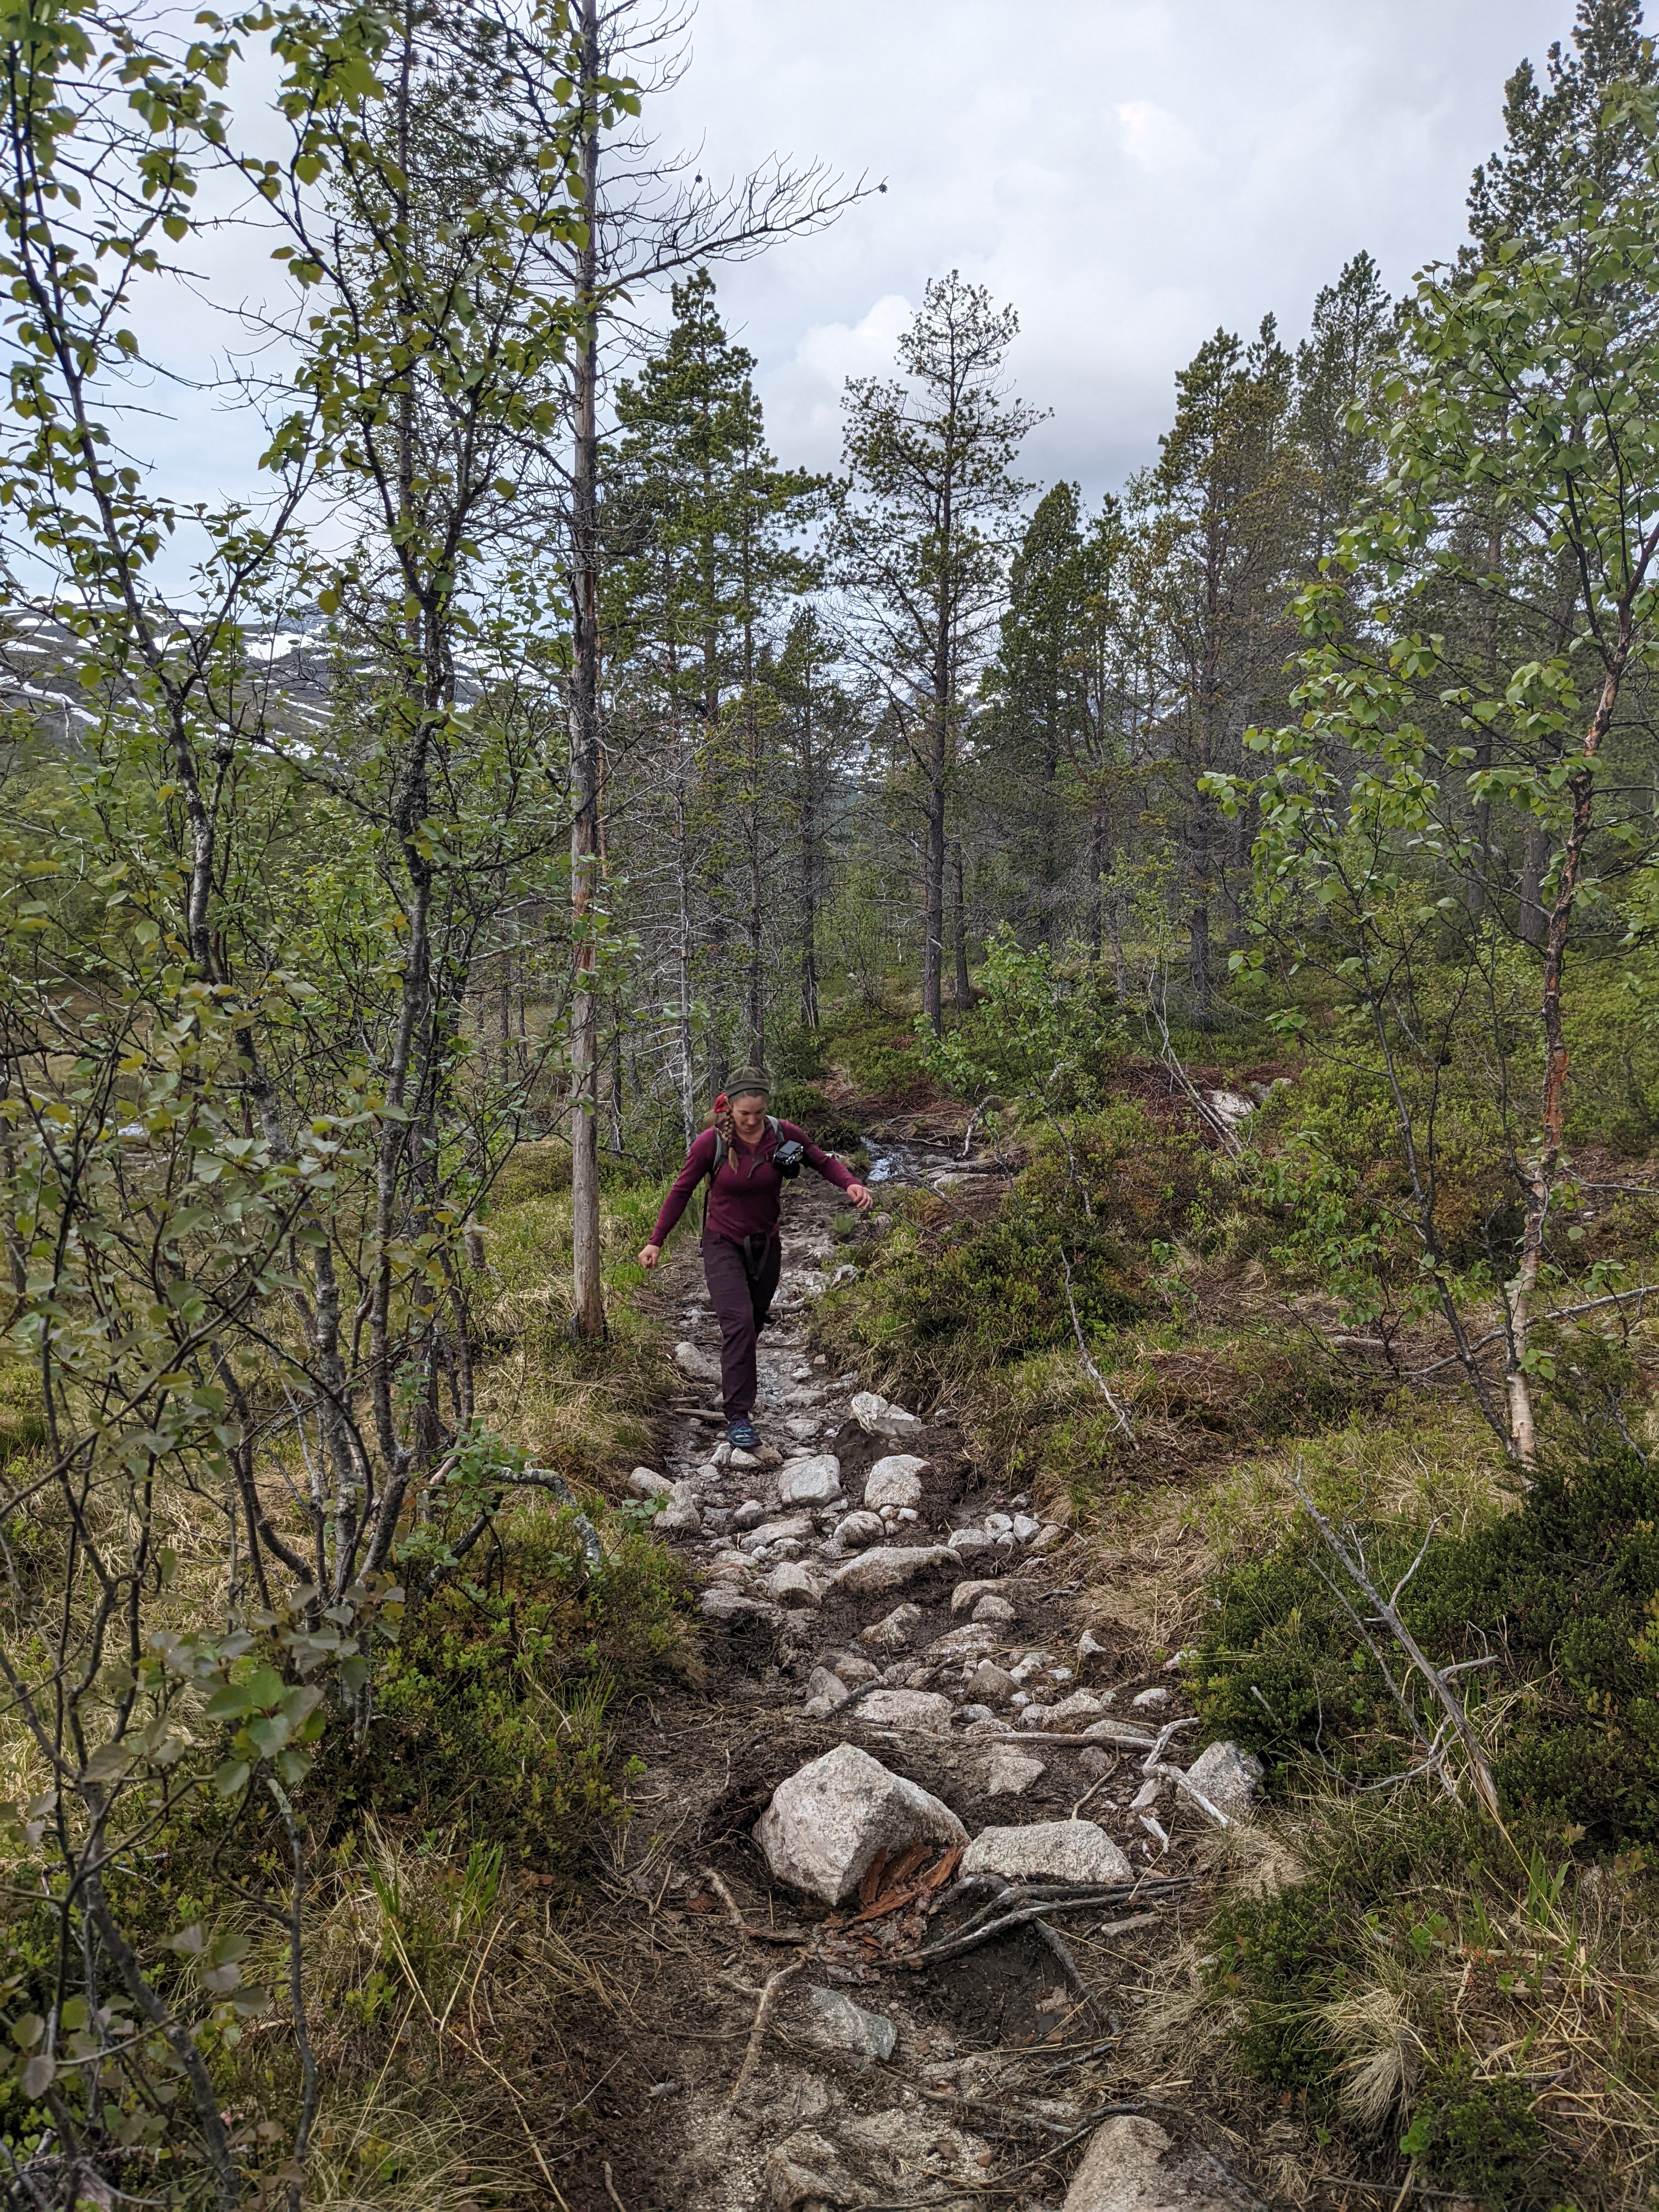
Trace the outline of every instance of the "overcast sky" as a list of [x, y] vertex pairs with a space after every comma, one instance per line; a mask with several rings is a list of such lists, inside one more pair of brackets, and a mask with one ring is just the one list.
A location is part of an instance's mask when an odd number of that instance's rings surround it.
[[[754, 351], [774, 448], [785, 462], [832, 468], [840, 458], [839, 399], [846, 374], [884, 370], [929, 277], [955, 267], [1018, 308], [1024, 325], [1009, 366], [1022, 396], [1052, 413], [1029, 441], [1025, 473], [1043, 483], [1068, 475], [1095, 495], [1152, 459], [1171, 411], [1174, 374], [1218, 325], [1248, 333], [1271, 311], [1289, 338], [1304, 331], [1315, 293], [1362, 246], [1374, 253], [1392, 290], [1459, 245], [1470, 170], [1501, 138], [1502, 87], [1517, 61], [1571, 33], [1573, 0], [702, 0], [684, 76], [646, 111], [665, 148], [690, 147], [711, 176], [739, 173], [775, 154], [888, 184], [825, 233], [716, 275], [729, 323]], [[258, 423], [226, 397], [142, 380], [134, 398], [156, 412], [127, 418], [126, 437], [179, 497], [210, 500], [257, 489]], [[269, 242], [233, 228], [203, 240], [205, 296], [162, 295], [140, 319], [149, 352], [192, 379], [234, 339], [235, 305], [270, 287]], [[251, 61], [244, 98], [270, 76], [269, 61]]]
[[1027, 447], [1028, 475], [1078, 477], [1092, 495], [1151, 459], [1170, 411], [1175, 372], [1218, 325], [1249, 332], [1271, 311], [1289, 337], [1304, 331], [1315, 294], [1358, 248], [1370, 249], [1396, 294], [1425, 263], [1455, 251], [1471, 168], [1501, 140], [1502, 86], [1518, 60], [1571, 35], [1571, 0], [701, 0], [689, 72], [655, 111], [665, 139], [703, 143], [703, 167], [714, 174], [747, 167], [775, 150], [887, 180], [888, 191], [848, 212], [831, 231], [718, 276], [729, 319], [755, 354], [774, 447], [785, 461], [829, 467], [839, 458], [839, 395], [847, 374], [884, 370], [928, 278], [953, 266], [1017, 307], [1024, 325], [1010, 367], [1024, 397], [1054, 411]]

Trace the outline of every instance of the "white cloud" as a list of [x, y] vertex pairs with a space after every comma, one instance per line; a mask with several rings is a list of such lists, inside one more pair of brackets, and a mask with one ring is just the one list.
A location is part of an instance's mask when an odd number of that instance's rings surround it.
[[1167, 110], [1151, 100], [1134, 100], [1118, 103], [1116, 112], [1126, 150], [1136, 163], [1153, 175], [1164, 176], [1199, 168], [1213, 169], [1214, 157], [1206, 153], [1191, 130]]

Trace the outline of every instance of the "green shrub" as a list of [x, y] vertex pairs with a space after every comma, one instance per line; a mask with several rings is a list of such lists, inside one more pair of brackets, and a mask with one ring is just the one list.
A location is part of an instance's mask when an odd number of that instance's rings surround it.
[[[1544, 1468], [1517, 1510], [1461, 1538], [1432, 1542], [1401, 1603], [1411, 1631], [1433, 1659], [1498, 1661], [1462, 1680], [1471, 1700], [1501, 1688], [1516, 1700], [1493, 1752], [1492, 1766], [1506, 1808], [1582, 1838], [1590, 1852], [1659, 1844], [1659, 1474], [1618, 1442]], [[1275, 1550], [1224, 1572], [1212, 1593], [1216, 1605], [1200, 1647], [1195, 1674], [1206, 1726], [1281, 1759], [1315, 1747], [1342, 1772], [1370, 1779], [1413, 1762], [1401, 1717], [1380, 1668], [1316, 1565], [1341, 1577], [1300, 1525]], [[1400, 1524], [1366, 1532], [1375, 1580], [1386, 1589], [1404, 1571], [1421, 1540], [1418, 1530]]]

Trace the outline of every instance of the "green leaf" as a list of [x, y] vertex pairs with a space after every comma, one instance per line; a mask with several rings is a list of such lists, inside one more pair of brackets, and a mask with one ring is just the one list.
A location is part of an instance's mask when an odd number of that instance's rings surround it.
[[249, 1763], [244, 1759], [228, 1759], [216, 1771], [213, 1778], [214, 1786], [218, 1794], [227, 1797], [237, 1794], [246, 1786], [250, 1772]]
[[38, 2053], [30, 2058], [21, 2071], [21, 2084], [24, 2096], [33, 2099], [40, 2099], [52, 2085], [57, 2070], [54, 2061], [46, 2055]]
[[41, 2015], [29, 2011], [11, 2024], [10, 2032], [12, 2040], [20, 2049], [27, 2050], [39, 2041], [45, 2030], [45, 2022]]

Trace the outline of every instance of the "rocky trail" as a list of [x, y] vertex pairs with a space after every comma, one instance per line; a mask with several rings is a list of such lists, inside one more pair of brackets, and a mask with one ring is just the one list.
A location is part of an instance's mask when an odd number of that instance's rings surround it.
[[[604, 1879], [611, 1960], [572, 2050], [582, 2075], [577, 2125], [543, 2171], [567, 2212], [782, 2212], [995, 2205], [1017, 2212], [1127, 2212], [1127, 2207], [1246, 2208], [1263, 2200], [1243, 2142], [1194, 2113], [1183, 2081], [1128, 2063], [1157, 1962], [1181, 1945], [1198, 1913], [1205, 1839], [1249, 1812], [1254, 1764], [1219, 1746], [1183, 1767], [1182, 1741], [1192, 1727], [1170, 1660], [1090, 1608], [1093, 1564], [1082, 1542], [972, 1458], [947, 1407], [924, 1419], [878, 1396], [809, 1334], [812, 1303], [836, 1277], [836, 1195], [808, 1176], [789, 1194], [776, 1321], [763, 1339], [759, 1455], [731, 1451], [718, 1418], [718, 1340], [691, 1237], [683, 1235], [653, 1294], [687, 1384], [658, 1464], [630, 1477], [699, 1585], [705, 1680], [657, 1698], [629, 1733], [634, 1810]], [[879, 1148], [870, 1181], [943, 1183], [996, 1167], [956, 1158], [934, 1137]]]

